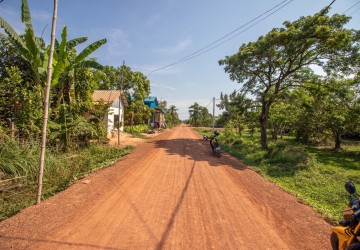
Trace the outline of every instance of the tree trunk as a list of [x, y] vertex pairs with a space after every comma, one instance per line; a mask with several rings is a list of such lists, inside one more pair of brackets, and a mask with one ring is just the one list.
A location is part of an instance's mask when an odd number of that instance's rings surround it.
[[278, 138], [278, 129], [276, 125], [276, 123], [275, 125], [273, 121], [272, 123], [272, 138], [273, 140], [277, 140]]
[[268, 148], [267, 139], [267, 123], [269, 111], [271, 103], [272, 102], [268, 102], [263, 99], [260, 101], [262, 102], [262, 106], [261, 113], [259, 121], [260, 121], [261, 137], [261, 145], [262, 149], [266, 149]]
[[336, 150], [341, 148], [341, 135], [340, 133], [336, 133], [335, 136], [335, 148]]

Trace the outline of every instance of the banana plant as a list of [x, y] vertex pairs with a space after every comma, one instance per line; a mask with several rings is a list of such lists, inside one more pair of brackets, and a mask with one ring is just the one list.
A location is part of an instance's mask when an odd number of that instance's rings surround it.
[[[102, 39], [93, 43], [88, 46], [76, 56], [76, 49], [74, 48], [78, 45], [87, 41], [87, 37], [82, 37], [67, 41], [67, 30], [66, 25], [63, 29], [61, 37], [62, 38], [61, 43], [57, 43], [56, 49], [54, 54], [54, 58], [57, 62], [56, 66], [54, 67], [54, 71], [52, 83], [52, 87], [55, 91], [54, 96], [54, 101], [55, 107], [59, 107], [62, 101], [69, 105], [70, 105], [72, 100], [75, 100], [75, 94], [76, 86], [77, 82], [75, 78], [76, 70], [82, 68], [90, 68], [101, 69], [104, 67], [95, 61], [86, 59], [87, 57], [101, 46], [106, 43], [106, 39]], [[73, 94], [71, 97], [71, 93]]]
[[45, 47], [42, 39], [35, 37], [34, 30], [32, 25], [32, 21], [27, 0], [22, 0], [21, 13], [21, 17], [22, 21], [25, 25], [25, 31], [23, 36], [20, 36], [1, 16], [0, 19], [0, 26], [4, 31], [7, 35], [6, 37], [2, 32], [0, 35], [7, 43], [16, 48], [19, 54], [22, 58], [30, 63], [31, 67], [34, 72], [36, 76], [36, 80], [37, 84], [44, 83], [46, 78], [46, 65], [48, 56], [44, 53]]

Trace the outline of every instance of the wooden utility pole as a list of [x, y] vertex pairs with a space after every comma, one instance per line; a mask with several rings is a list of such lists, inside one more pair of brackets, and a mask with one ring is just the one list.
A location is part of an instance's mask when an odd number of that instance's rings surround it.
[[50, 48], [50, 52], [48, 62], [48, 69], [46, 86], [45, 88], [44, 107], [43, 124], [42, 129], [41, 150], [39, 167], [38, 174], [38, 189], [37, 193], [36, 204], [38, 204], [41, 202], [42, 184], [44, 166], [46, 146], [46, 134], [48, 117], [49, 103], [50, 90], [52, 74], [52, 63], [55, 41], [55, 36], [56, 24], [57, 14], [58, 0], [54, 0], [54, 5], [51, 36]]
[[213, 109], [212, 124], [212, 130], [214, 133], [215, 119], [215, 97], [213, 97]]
[[124, 75], [123, 71], [124, 69], [125, 61], [123, 61], [123, 63], [121, 71], [121, 80], [119, 86], [120, 84], [119, 88], [120, 90], [119, 102], [118, 109], [119, 107], [118, 116], [119, 114], [118, 129], [118, 146], [120, 146], [120, 134], [121, 124], [122, 126], [121, 121], [122, 121], [121, 116], [121, 102], [122, 88]]

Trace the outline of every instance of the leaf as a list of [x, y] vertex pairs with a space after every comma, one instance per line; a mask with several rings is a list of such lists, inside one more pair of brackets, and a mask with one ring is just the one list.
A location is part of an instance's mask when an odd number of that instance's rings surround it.
[[101, 46], [107, 42], [107, 40], [106, 39], [102, 39], [100, 40], [95, 42], [90, 45], [83, 50], [76, 58], [74, 63], [77, 64], [84, 60], [86, 57], [92, 53]]
[[42, 65], [40, 55], [40, 51], [34, 39], [34, 35], [33, 30], [29, 29], [27, 29], [25, 36], [25, 41], [31, 58], [28, 58], [28, 59], [31, 63], [31, 64], [35, 65], [35, 69], [36, 68]]
[[[52, 87], [57, 85], [60, 77], [62, 73], [64, 73], [66, 68], [68, 64], [67, 61], [59, 59], [56, 64], [53, 71], [52, 78]], [[65, 54], [65, 57], [67, 57], [67, 51]]]
[[76, 38], [71, 40], [67, 42], [67, 46], [70, 48], [73, 48], [78, 45], [87, 41], [89, 39], [86, 37], [79, 37], [81, 38]]
[[58, 48], [58, 61], [62, 61], [65, 60], [64, 56], [66, 51], [66, 47], [67, 41], [66, 43], [67, 35], [67, 29], [65, 25], [63, 28], [63, 30], [61, 36], [62, 39], [60, 44]]
[[22, 0], [22, 7], [21, 5], [22, 14], [21, 12], [22, 21], [25, 25], [27, 29], [29, 29], [33, 30], [32, 22], [29, 8], [27, 0]]
[[100, 70], [104, 68], [102, 65], [95, 61], [88, 60], [81, 62], [78, 66], [78, 67], [83, 68], [91, 68], [98, 69]]
[[1, 28], [3, 28], [8, 36], [13, 40], [19, 45], [23, 48], [25, 49], [26, 47], [21, 38], [20, 37], [10, 25], [1, 17], [0, 18], [0, 24]]
[[6, 41], [7, 40], [9, 39], [7, 39], [8, 37], [1, 33], [0, 34], [0, 39], [2, 39]]

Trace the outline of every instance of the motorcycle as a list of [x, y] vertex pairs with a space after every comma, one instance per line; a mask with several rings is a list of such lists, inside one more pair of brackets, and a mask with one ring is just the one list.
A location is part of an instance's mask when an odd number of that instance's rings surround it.
[[204, 139], [206, 140], [210, 140], [210, 145], [212, 149], [213, 154], [218, 157], [222, 156], [221, 155], [221, 148], [219, 143], [216, 137], [220, 134], [218, 130], [215, 130], [214, 133], [214, 135], [212, 135], [209, 137], [205, 135], [204, 134]]
[[331, 244], [333, 250], [360, 250], [360, 200], [359, 196], [356, 192], [355, 185], [351, 182], [345, 182], [345, 189], [352, 197], [348, 205], [348, 209], [343, 210], [344, 219], [339, 222], [339, 225], [332, 228], [332, 232], [330, 236], [330, 240]]

